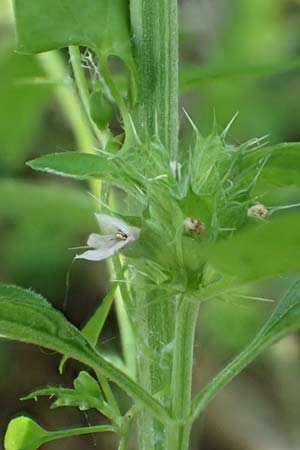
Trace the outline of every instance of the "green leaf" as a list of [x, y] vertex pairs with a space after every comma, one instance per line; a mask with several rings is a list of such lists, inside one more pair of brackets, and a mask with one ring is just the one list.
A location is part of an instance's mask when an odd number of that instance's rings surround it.
[[99, 154], [99, 155], [75, 152], [63, 152], [59, 153], [53, 153], [30, 161], [26, 163], [33, 169], [54, 174], [77, 179], [82, 180], [92, 177], [102, 178], [111, 174], [115, 174], [116, 169], [113, 161], [106, 158]]
[[206, 65], [200, 66], [199, 65], [188, 67], [182, 70], [180, 74], [180, 87], [182, 92], [184, 92], [200, 87], [206, 83], [214, 81], [220, 81], [245, 77], [256, 77], [269, 76], [300, 68], [300, 60], [294, 59], [290, 61], [281, 61], [273, 63], [256, 65], [249, 65], [221, 66]]
[[104, 359], [89, 343], [80, 332], [70, 323], [65, 318], [61, 313], [53, 309], [50, 304], [39, 296], [28, 291], [12, 286], [0, 286], [0, 335], [5, 338], [23, 341], [45, 347], [66, 355], [92, 368], [95, 372], [99, 372], [115, 383], [137, 402], [141, 403], [153, 413], [157, 418], [166, 421], [170, 419], [169, 414], [163, 406], [149, 394], [126, 375]]
[[5, 436], [4, 446], [5, 450], [34, 450], [39, 448], [43, 443], [47, 441], [47, 434], [46, 430], [42, 429], [36, 422], [27, 417], [20, 417], [13, 419], [9, 424]]
[[107, 431], [117, 432], [117, 430], [114, 426], [108, 425], [93, 426], [84, 428], [78, 428], [63, 430], [61, 431], [49, 432], [41, 427], [33, 420], [24, 416], [13, 419], [9, 424], [5, 436], [4, 446], [5, 450], [36, 450], [43, 444], [51, 441], [68, 437]]
[[241, 282], [251, 282], [260, 279], [300, 269], [300, 260], [299, 256], [300, 240], [300, 214], [293, 211], [293, 213], [284, 214], [272, 219], [268, 222], [243, 231], [223, 241], [221, 241], [211, 248], [210, 252], [209, 260], [213, 267], [223, 273], [230, 275]]
[[277, 186], [300, 185], [300, 143], [283, 143], [272, 147], [262, 148], [259, 153], [263, 155], [267, 152], [271, 154], [264, 167], [260, 176], [263, 179]]
[[14, 4], [17, 32], [18, 51], [24, 53], [39, 53], [72, 45], [83, 45], [105, 54], [117, 55], [126, 61], [130, 56], [129, 15], [128, 0], [88, 0], [41, 0], [37, 2], [33, 0], [15, 0]]
[[83, 328], [81, 332], [90, 343], [93, 346], [95, 346], [98, 340], [109, 312], [111, 308], [114, 298], [115, 293], [118, 286], [116, 283], [112, 287], [106, 295], [99, 306], [95, 312]]
[[19, 52], [27, 54], [44, 52], [73, 45], [87, 46], [106, 59], [110, 54], [122, 59], [128, 67], [131, 77], [131, 86], [134, 98], [136, 89], [135, 80], [135, 69], [131, 51], [131, 41], [129, 29], [129, 4], [128, 0], [78, 0], [34, 0], [14, 0], [14, 6], [17, 35], [17, 48]]
[[200, 391], [192, 402], [191, 415], [193, 420], [205, 409], [208, 404], [224, 386], [225, 386], [248, 365], [264, 350], [283, 337], [299, 329], [300, 329], [300, 277], [289, 289], [277, 306], [274, 312], [253, 341], [215, 377]]
[[74, 389], [59, 387], [49, 387], [37, 390], [36, 390], [21, 399], [24, 400], [34, 399], [41, 396], [48, 396], [51, 400], [53, 396], [57, 398], [52, 404], [51, 409], [68, 406], [77, 407], [82, 411], [95, 408], [109, 418], [113, 418], [113, 414], [111, 409], [103, 397], [100, 387], [95, 379], [86, 372], [82, 370], [74, 381]]

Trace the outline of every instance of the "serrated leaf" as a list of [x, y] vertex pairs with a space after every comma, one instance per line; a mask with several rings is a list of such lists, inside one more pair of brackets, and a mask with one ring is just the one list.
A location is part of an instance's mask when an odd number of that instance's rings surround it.
[[112, 160], [107, 159], [101, 155], [97, 155], [74, 152], [63, 152], [59, 153], [53, 153], [27, 162], [27, 165], [33, 169], [54, 174], [77, 179], [82, 180], [92, 177], [100, 178], [107, 177], [116, 172], [116, 168]]
[[36, 399], [37, 397], [46, 396], [50, 398], [55, 397], [55, 399], [50, 409], [54, 409], [60, 407], [77, 407], [81, 410], [85, 411], [86, 410], [95, 408], [101, 412], [109, 418], [113, 417], [112, 411], [108, 404], [104, 400], [100, 387], [95, 379], [86, 372], [82, 370], [74, 381], [74, 389], [59, 387], [48, 387], [36, 390], [21, 399], [23, 400]]
[[230, 275], [241, 282], [251, 282], [260, 279], [300, 269], [300, 260], [299, 256], [300, 240], [300, 213], [293, 212], [273, 218], [268, 222], [243, 231], [227, 239], [216, 244], [210, 251], [209, 261], [214, 267], [222, 273]]
[[220, 390], [225, 386], [248, 365], [264, 350], [269, 347], [280, 339], [297, 330], [300, 329], [300, 278], [291, 286], [278, 304], [270, 318], [263, 327], [252, 342], [216, 376], [200, 391], [192, 402], [191, 415], [194, 420]]
[[66, 355], [84, 364], [101, 373], [106, 377], [115, 383], [136, 401], [141, 402], [155, 415], [163, 420], [169, 420], [169, 414], [163, 406], [149, 394], [126, 375], [104, 359], [89, 343], [80, 332], [70, 323], [65, 318], [61, 313], [53, 309], [49, 303], [35, 294], [30, 295], [28, 290], [24, 292], [13, 286], [0, 286], [0, 336], [8, 339], [12, 339], [34, 344], [45, 347]]
[[45, 443], [64, 438], [86, 434], [92, 434], [92, 433], [109, 431], [113, 432], [117, 431], [115, 427], [110, 425], [91, 426], [91, 427], [67, 429], [66, 430], [50, 432], [39, 426], [36, 422], [29, 418], [24, 416], [20, 416], [10, 421], [5, 435], [4, 448], [6, 450], [36, 450]]

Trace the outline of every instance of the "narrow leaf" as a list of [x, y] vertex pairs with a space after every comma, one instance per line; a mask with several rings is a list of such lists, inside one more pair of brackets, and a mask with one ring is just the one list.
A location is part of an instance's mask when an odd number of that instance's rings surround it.
[[222, 66], [220, 67], [211, 65], [195, 66], [188, 67], [182, 70], [180, 74], [180, 87], [182, 92], [184, 92], [200, 87], [206, 83], [214, 81], [220, 81], [246, 77], [256, 77], [269, 76], [278, 74], [295, 69], [300, 69], [300, 60], [296, 59], [289, 61], [281, 61], [269, 64], [234, 66]]
[[113, 302], [115, 293], [118, 286], [117, 284], [114, 284], [102, 301], [98, 308], [83, 328], [81, 332], [90, 343], [93, 346], [95, 346], [97, 342], [104, 325]]
[[63, 152], [59, 153], [53, 153], [33, 160], [26, 163], [33, 169], [72, 178], [83, 180], [92, 177], [100, 178], [107, 177], [111, 174], [115, 173], [116, 169], [113, 161], [106, 158], [101, 155], [97, 155], [85, 153], [73, 152]]
[[289, 289], [277, 306], [273, 314], [249, 346], [244, 350], [230, 363], [198, 393], [192, 403], [191, 414], [193, 420], [204, 410], [209, 402], [215, 397], [217, 393], [244, 369], [248, 365], [264, 350], [280, 339], [293, 332], [300, 329], [300, 277]]
[[[109, 312], [114, 299], [114, 295], [117, 288], [117, 284], [114, 284], [102, 301], [100, 305], [92, 316], [88, 321], [81, 331], [81, 332], [93, 347], [95, 347], [99, 338], [101, 332]], [[65, 364], [68, 358], [66, 354], [62, 359], [59, 366], [59, 372], [62, 373]]]
[[80, 332], [70, 323], [65, 318], [61, 313], [53, 309], [50, 304], [39, 296], [28, 291], [12, 286], [0, 286], [0, 335], [5, 338], [23, 341], [45, 347], [66, 355], [87, 365], [96, 371], [98, 371], [115, 383], [137, 402], [141, 403], [147, 408], [159, 419], [166, 421], [170, 420], [168, 411], [155, 399], [125, 374], [107, 361], [95, 350]]

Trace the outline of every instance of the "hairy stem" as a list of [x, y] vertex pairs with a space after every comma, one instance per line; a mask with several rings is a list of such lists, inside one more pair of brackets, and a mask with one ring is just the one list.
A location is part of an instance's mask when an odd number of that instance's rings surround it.
[[169, 152], [171, 159], [176, 160], [178, 145], [178, 33], [177, 0], [131, 0], [131, 21], [136, 65], [138, 76], [138, 104], [136, 114], [138, 130], [142, 138], [157, 134]]
[[[188, 299], [190, 298], [184, 298], [180, 300], [176, 315], [176, 321], [173, 359], [171, 392], [172, 402], [172, 415], [176, 422], [180, 423], [188, 422], [188, 418], [190, 414], [191, 404], [192, 379], [193, 359], [195, 331], [198, 314], [199, 304]], [[168, 450], [188, 450], [190, 427], [190, 422], [187, 425], [177, 426], [175, 430], [171, 425], [168, 432]]]
[[[135, 63], [137, 71], [138, 95], [137, 105], [133, 113], [134, 122], [140, 139], [145, 142], [149, 138], [155, 136], [159, 138], [168, 151], [171, 160], [176, 160], [178, 151], [178, 39], [177, 0], [130, 0], [130, 11]], [[140, 292], [136, 301], [141, 307], [137, 320], [139, 327], [140, 338], [150, 350], [150, 354], [145, 354], [141, 345], [137, 349], [137, 364], [138, 380], [141, 386], [153, 396], [157, 395], [167, 408], [171, 407], [170, 390], [172, 367], [172, 350], [170, 350], [174, 337], [174, 325], [175, 307], [173, 298], [165, 298], [163, 293], [158, 290], [151, 292], [151, 299], [149, 294]], [[165, 450], [167, 443], [166, 423], [158, 422], [150, 412], [144, 409], [139, 416], [138, 426], [140, 445], [140, 450]], [[152, 302], [155, 296], [158, 301]]]

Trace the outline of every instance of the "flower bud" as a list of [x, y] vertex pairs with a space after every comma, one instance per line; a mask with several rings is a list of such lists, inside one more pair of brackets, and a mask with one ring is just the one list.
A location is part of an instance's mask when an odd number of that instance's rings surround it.
[[189, 217], [185, 219], [184, 224], [185, 233], [193, 235], [195, 237], [200, 235], [205, 229], [205, 224], [199, 219]]
[[265, 218], [269, 215], [269, 212], [267, 208], [262, 204], [257, 203], [249, 208], [248, 207], [247, 213], [248, 217], [252, 217], [264, 219]]

